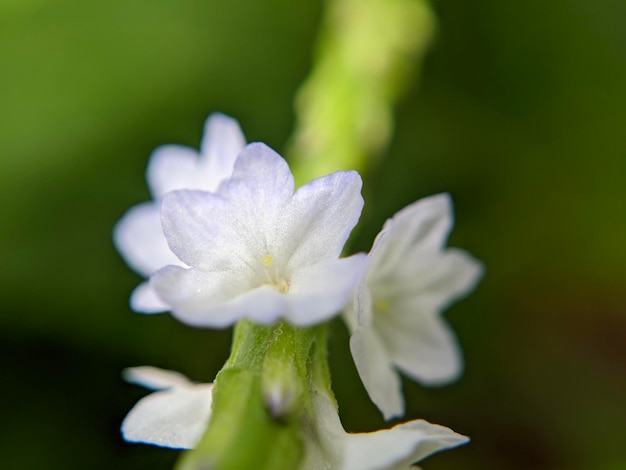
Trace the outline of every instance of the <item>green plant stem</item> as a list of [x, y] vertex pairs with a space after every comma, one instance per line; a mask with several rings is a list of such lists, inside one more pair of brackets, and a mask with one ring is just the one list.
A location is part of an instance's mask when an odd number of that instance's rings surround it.
[[184, 454], [177, 468], [181, 470], [232, 470], [246, 468], [265, 470], [294, 470], [302, 458], [303, 446], [299, 425], [304, 414], [311, 413], [310, 383], [315, 375], [320, 376], [319, 370], [326, 371], [326, 381], [329, 385], [326, 360], [326, 324], [310, 328], [295, 328], [283, 322], [271, 327], [257, 326], [248, 321], [240, 321], [235, 328], [231, 355], [216, 379], [213, 396], [213, 413], [207, 430], [201, 441], [193, 451]]
[[392, 127], [392, 106], [418, 72], [420, 63], [433, 35], [435, 22], [427, 0], [327, 0], [327, 6], [319, 37], [316, 58], [312, 72], [299, 90], [296, 103], [297, 123], [287, 153], [291, 158], [297, 183], [301, 184], [311, 179], [339, 170], [366, 170], [373, 157], [382, 151], [390, 139]]

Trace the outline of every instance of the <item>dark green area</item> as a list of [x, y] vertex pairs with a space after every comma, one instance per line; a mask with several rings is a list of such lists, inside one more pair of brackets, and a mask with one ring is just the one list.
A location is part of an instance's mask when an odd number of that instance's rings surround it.
[[[365, 176], [366, 207], [356, 245], [366, 251], [386, 217], [417, 198], [444, 190], [453, 193], [457, 224], [450, 243], [468, 249], [487, 264], [487, 276], [476, 293], [446, 312], [465, 350], [466, 374], [459, 383], [433, 391], [405, 381], [410, 418], [426, 418], [472, 436], [472, 444], [426, 461], [425, 469], [625, 469], [626, 333], [626, 211], [626, 3], [618, 0], [438, 1], [434, 3], [439, 21], [438, 35], [424, 67], [421, 83], [398, 105], [395, 139], [376, 170]], [[97, 469], [171, 468], [177, 452], [122, 442], [117, 429], [125, 414], [145, 392], [120, 380], [122, 367], [147, 364], [179, 370], [197, 380], [211, 381], [228, 355], [230, 331], [193, 330], [165, 316], [146, 317], [130, 313], [126, 299], [140, 279], [126, 268], [111, 243], [111, 228], [128, 207], [149, 198], [143, 174], [150, 151], [162, 143], [198, 145], [205, 116], [217, 109], [238, 118], [249, 140], [263, 140], [280, 151], [292, 130], [294, 93], [309, 69], [322, 2], [161, 0], [145, 1], [12, 0], [0, 3], [0, 356], [2, 364], [2, 468]], [[351, 431], [371, 430], [384, 424], [360, 385], [349, 356], [345, 329], [336, 321], [331, 338], [331, 368], [344, 425]]]

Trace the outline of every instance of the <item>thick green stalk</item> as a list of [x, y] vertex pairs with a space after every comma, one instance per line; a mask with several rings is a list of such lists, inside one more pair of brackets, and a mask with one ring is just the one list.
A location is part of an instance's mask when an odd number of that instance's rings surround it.
[[[310, 328], [295, 328], [283, 322], [271, 327], [257, 326], [248, 321], [240, 321], [235, 328], [233, 345], [230, 358], [215, 380], [213, 410], [208, 429], [194, 451], [185, 453], [178, 466], [179, 470], [202, 470], [206, 469], [225, 470], [248, 468], [263, 470], [294, 470], [302, 458], [303, 446], [300, 434], [299, 423], [304, 413], [310, 413], [310, 399], [308, 395], [313, 363], [319, 360], [319, 347], [325, 349], [325, 335], [326, 325]], [[323, 345], [314, 346], [319, 337], [324, 341]]]
[[388, 144], [392, 127], [392, 106], [415, 74], [433, 34], [434, 19], [426, 0], [327, 0], [327, 8], [319, 38], [316, 60], [311, 74], [299, 91], [296, 104], [297, 126], [292, 137], [288, 154], [295, 165], [294, 171], [298, 184], [338, 170], [365, 170], [372, 158]]

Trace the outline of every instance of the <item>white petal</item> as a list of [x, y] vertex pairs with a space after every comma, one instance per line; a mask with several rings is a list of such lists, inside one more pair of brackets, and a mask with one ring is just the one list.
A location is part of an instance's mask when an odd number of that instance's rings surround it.
[[288, 297], [290, 308], [286, 315], [286, 319], [292, 324], [298, 326], [307, 326], [324, 321], [337, 314], [344, 308], [350, 299], [357, 283], [363, 278], [367, 265], [367, 256], [363, 254], [357, 254], [350, 257], [336, 260], [325, 260], [315, 265], [300, 270], [295, 273], [291, 281]]
[[234, 272], [228, 271], [220, 271], [206, 272], [195, 268], [188, 269], [172, 266], [168, 266], [158, 271], [151, 279], [151, 283], [158, 294], [167, 304], [171, 305], [172, 313], [175, 317], [188, 324], [197, 326], [218, 327], [225, 327], [233, 323], [242, 316], [236, 307], [225, 305], [242, 294], [252, 289], [252, 286], [245, 284], [246, 279]]
[[279, 292], [270, 286], [261, 286], [243, 294], [235, 298], [231, 301], [217, 308], [217, 310], [221, 310], [223, 315], [228, 315], [232, 322], [242, 318], [247, 318], [258, 324], [272, 324], [284, 315], [288, 308], [288, 296]]
[[190, 148], [178, 145], [163, 145], [154, 150], [150, 158], [147, 169], [147, 181], [154, 199], [158, 199], [170, 191], [180, 189], [203, 189], [202, 180], [197, 170], [198, 160], [198, 153], [194, 150]]
[[176, 387], [186, 387], [195, 386], [184, 375], [178, 372], [169, 370], [162, 369], [150, 366], [140, 366], [138, 367], [127, 368], [123, 370], [122, 374], [125, 381], [131, 383], [139, 385], [152, 390], [161, 390]]
[[139, 313], [150, 314], [162, 313], [170, 310], [170, 306], [164, 302], [157, 294], [148, 281], [142, 283], [133, 290], [130, 300], [130, 305], [132, 310]]
[[300, 427], [304, 443], [304, 452], [303, 459], [299, 465], [298, 470], [341, 470], [343, 457], [346, 434], [342, 426], [338, 415], [336, 402], [330, 398], [325, 390], [318, 390], [313, 384], [312, 403], [313, 411], [311, 416], [304, 414]]
[[441, 385], [457, 379], [461, 373], [463, 366], [462, 357], [455, 337], [451, 330], [440, 316], [432, 312], [424, 312], [416, 311], [411, 305], [404, 307], [397, 304], [390, 306], [392, 310], [382, 319], [375, 319], [376, 330], [380, 334], [391, 361], [407, 375], [425, 385]]
[[[360, 283], [356, 287], [352, 297], [348, 302], [345, 309], [340, 313], [351, 335], [359, 325], [359, 311], [364, 309], [360, 306], [361, 298], [362, 297], [368, 301], [371, 309], [371, 297], [368, 290], [365, 288], [364, 283]], [[362, 295], [360, 291], [365, 290], [367, 295]], [[367, 325], [372, 324], [369, 321]]]
[[135, 206], [128, 210], [116, 225], [113, 234], [114, 242], [118, 250], [129, 265], [140, 274], [148, 276], [160, 268], [169, 264], [180, 265], [181, 263], [171, 251], [163, 234], [158, 203], [147, 202]]
[[373, 266], [372, 271], [373, 276], [379, 278], [392, 275], [397, 266], [403, 264], [404, 260], [408, 253], [414, 253], [427, 258], [438, 253], [444, 245], [453, 224], [452, 213], [452, 204], [448, 194], [441, 194], [421, 199], [399, 211], [390, 219], [386, 223], [378, 237], [371, 252]]
[[293, 177], [286, 162], [279, 154], [263, 143], [253, 143], [247, 145], [236, 160], [231, 180], [227, 186], [228, 198], [235, 204], [242, 207], [245, 211], [254, 214], [258, 217], [264, 214], [272, 214], [290, 200], [294, 190], [294, 184]]
[[288, 297], [269, 286], [256, 287], [242, 284], [242, 279], [231, 272], [216, 271], [206, 272], [195, 269], [183, 269], [175, 267], [167, 267], [155, 274], [151, 281], [159, 293], [172, 307], [172, 314], [178, 319], [189, 325], [204, 327], [223, 328], [231, 325], [240, 319], [246, 318], [261, 324], [271, 324], [285, 315], [289, 308]]
[[376, 333], [370, 326], [357, 327], [350, 339], [350, 349], [360, 377], [372, 401], [380, 410], [386, 420], [402, 415], [404, 411], [404, 400], [402, 394], [400, 378], [387, 354], [385, 347]]
[[178, 257], [190, 266], [212, 269], [229, 270], [243, 269], [256, 252], [262, 251], [263, 237], [253, 218], [240, 216], [234, 211], [231, 203], [220, 195], [201, 191], [185, 191], [173, 191], [163, 198], [161, 213], [164, 233], [170, 248]]
[[246, 318], [260, 324], [270, 324], [287, 315], [290, 308], [290, 296], [282, 293], [267, 285], [258, 287], [240, 285], [241, 279], [229, 272], [205, 272], [194, 269], [184, 269], [173, 267], [167, 267], [153, 275], [152, 282], [159, 293], [172, 307], [172, 314], [181, 321], [190, 325], [201, 327], [223, 328], [231, 325], [240, 319]]
[[341, 470], [381, 470], [407, 468], [412, 464], [425, 458], [435, 452], [463, 444], [468, 441], [467, 437], [458, 434], [446, 427], [431, 424], [423, 420], [417, 420], [396, 426], [391, 429], [370, 433], [348, 434], [345, 444], [345, 457]]
[[[422, 305], [438, 310], [442, 310], [455, 301], [471, 292], [483, 275], [484, 269], [481, 263], [463, 250], [451, 248], [430, 263], [419, 264], [415, 262], [413, 271], [418, 271], [418, 278], [414, 281], [415, 297]], [[411, 253], [409, 264], [415, 259]]]
[[[373, 321], [374, 314], [373, 309], [373, 301], [371, 293], [366, 283], [361, 281], [355, 290], [351, 309], [347, 312], [350, 316], [348, 323], [351, 332], [354, 332], [357, 326], [371, 326]], [[370, 269], [371, 263], [368, 267], [368, 271]], [[368, 262], [372, 259], [368, 257]]]
[[125, 440], [132, 442], [139, 442], [174, 448], [189, 449], [193, 448], [201, 438], [206, 428], [211, 412], [212, 392], [212, 384], [197, 385], [192, 388], [176, 388], [152, 393], [140, 400], [124, 419], [121, 430]]
[[357, 172], [339, 172], [317, 179], [298, 189], [288, 209], [282, 213], [277, 228], [283, 228], [284, 232], [277, 235], [278, 239], [282, 240], [285, 246], [283, 249], [292, 254], [289, 260], [289, 266], [306, 266], [316, 263], [321, 259], [339, 256], [351, 231], [358, 221], [363, 207], [363, 200], [361, 193], [362, 181]]
[[176, 318], [192, 326], [222, 328], [230, 326], [240, 319], [248, 318], [258, 324], [268, 325], [277, 321], [287, 309], [287, 296], [268, 286], [262, 286], [255, 289], [245, 292], [222, 303], [209, 305], [204, 303], [174, 310], [173, 313]]
[[235, 160], [238, 155], [243, 149], [245, 145], [245, 138], [237, 121], [232, 118], [220, 113], [214, 113], [205, 121], [204, 134], [201, 145], [201, 159], [202, 169], [207, 179], [205, 189], [212, 192], [216, 191], [221, 182], [231, 177]]
[[369, 433], [351, 434], [344, 431], [338, 416], [336, 404], [324, 390], [315, 389], [312, 402], [313, 408], [312, 421], [305, 417], [301, 424], [305, 447], [304, 457], [299, 469], [304, 470], [393, 470], [408, 469], [411, 464], [424, 458], [437, 451], [463, 444], [469, 439], [445, 427], [431, 424], [422, 420], [418, 420], [399, 425], [391, 429]]

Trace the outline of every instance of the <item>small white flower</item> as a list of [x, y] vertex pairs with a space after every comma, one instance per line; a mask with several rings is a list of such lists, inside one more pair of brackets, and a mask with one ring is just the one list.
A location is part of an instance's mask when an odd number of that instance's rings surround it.
[[[313, 415], [302, 420], [301, 429], [305, 447], [304, 459], [298, 470], [393, 470], [408, 469], [411, 465], [438, 451], [464, 444], [468, 441], [467, 437], [460, 435], [445, 427], [431, 424], [423, 420], [417, 420], [398, 425], [390, 429], [367, 433], [346, 433], [341, 424], [335, 404], [327, 394], [316, 390], [313, 395]], [[161, 390], [141, 399], [125, 419], [122, 425], [122, 432], [126, 440], [174, 448], [193, 449], [204, 433], [210, 417], [212, 384], [193, 384], [180, 374], [151, 367], [138, 367], [124, 370], [126, 380], [149, 388]]]
[[314, 422], [304, 427], [305, 454], [299, 470], [401, 470], [413, 468], [412, 464], [422, 460], [436, 452], [464, 444], [469, 441], [467, 437], [456, 433], [447, 427], [431, 424], [423, 420], [416, 420], [401, 424], [388, 429], [367, 433], [346, 433], [340, 421], [335, 403], [326, 393], [317, 391], [314, 395], [313, 404], [313, 416]]
[[[154, 200], [137, 205], [130, 209], [117, 224], [114, 230], [114, 242], [122, 256], [132, 269], [143, 276], [148, 277], [162, 267], [173, 264], [183, 265], [169, 248], [162, 231], [160, 215], [160, 201], [164, 194], [175, 189], [198, 189], [210, 191], [216, 191], [220, 183], [230, 177], [235, 159], [246, 143], [238, 123], [234, 119], [219, 113], [213, 113], [206, 121], [199, 153], [191, 148], [178, 145], [168, 145], [159, 147], [152, 153], [147, 170], [147, 182]], [[168, 306], [157, 296], [148, 282], [144, 282], [135, 289], [131, 297], [131, 307], [136, 311], [146, 313], [157, 313], [169, 310]]]
[[346, 310], [344, 317], [352, 333], [350, 347], [359, 374], [370, 397], [387, 419], [404, 413], [404, 404], [398, 370], [424, 385], [439, 385], [456, 379], [462, 371], [462, 360], [456, 339], [440, 314], [450, 303], [468, 293], [475, 287], [483, 272], [482, 264], [460, 249], [446, 249], [445, 244], [452, 225], [452, 204], [448, 194], [440, 194], [420, 200], [404, 208], [387, 221], [376, 239], [369, 255], [370, 261], [364, 281], [357, 289], [353, 306]]
[[151, 283], [160, 297], [171, 307], [174, 316], [188, 324], [207, 327], [225, 327], [243, 318], [267, 325], [282, 318], [297, 326], [305, 326], [326, 320], [344, 308], [365, 268], [367, 257], [363, 254], [337, 259], [350, 232], [358, 220], [363, 205], [360, 176], [355, 172], [338, 172], [315, 180], [295, 191], [293, 177], [284, 159], [264, 144], [249, 144], [237, 158], [231, 179], [222, 184], [218, 193], [199, 191], [174, 191], [163, 197], [161, 214], [164, 232], [171, 250], [190, 268], [171, 266], [163, 268], [151, 277]]
[[167, 447], [185, 449], [193, 448], [200, 439], [206, 428], [211, 413], [212, 395], [212, 384], [194, 384], [181, 374], [148, 366], [124, 369], [125, 380], [157, 391], [141, 399], [128, 414], [122, 424], [121, 430], [125, 440]]

